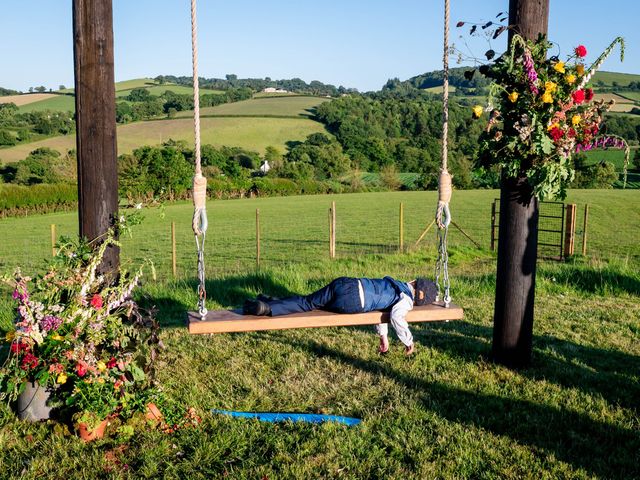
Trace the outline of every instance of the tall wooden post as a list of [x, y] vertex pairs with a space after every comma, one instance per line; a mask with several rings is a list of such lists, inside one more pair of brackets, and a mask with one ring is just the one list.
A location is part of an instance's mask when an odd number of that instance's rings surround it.
[[[528, 365], [531, 359], [532, 345], [539, 212], [538, 203], [533, 196], [525, 177], [514, 179], [503, 177], [501, 187], [496, 288], [492, 357], [497, 362], [513, 367], [523, 367]], [[514, 31], [528, 39], [536, 39], [540, 33], [546, 34], [548, 28], [549, 0], [509, 0], [509, 24], [514, 26], [509, 35], [509, 44]]]
[[[80, 235], [92, 240], [101, 236], [112, 226], [117, 218], [118, 198], [114, 71], [112, 5], [112, 0], [73, 0], [73, 22], [77, 152], [78, 174], [79, 220]], [[110, 246], [99, 269], [103, 273], [116, 271], [119, 265], [119, 249]]]
[[564, 250], [564, 258], [570, 257], [574, 254], [575, 242], [575, 229], [577, 212], [577, 208], [576, 204], [566, 204], [565, 227]]

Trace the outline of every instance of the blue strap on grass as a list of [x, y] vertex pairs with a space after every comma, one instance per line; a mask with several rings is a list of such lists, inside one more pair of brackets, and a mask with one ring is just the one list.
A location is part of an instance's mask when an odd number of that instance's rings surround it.
[[358, 425], [362, 421], [356, 418], [332, 415], [295, 413], [271, 413], [230, 411], [224, 410], [212, 409], [212, 413], [226, 415], [234, 417], [247, 418], [255, 419], [266, 422], [284, 422], [288, 421], [297, 422], [314, 423], [335, 422], [344, 424], [350, 426]]

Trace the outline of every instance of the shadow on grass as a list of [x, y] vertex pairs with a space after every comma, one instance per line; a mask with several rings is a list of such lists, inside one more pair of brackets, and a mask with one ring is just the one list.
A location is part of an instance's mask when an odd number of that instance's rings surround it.
[[[209, 301], [214, 301], [219, 304], [234, 307], [240, 307], [246, 299], [254, 297], [257, 292], [263, 292], [272, 296], [281, 297], [293, 295], [293, 293], [281, 284], [274, 281], [270, 275], [257, 273], [238, 276], [229, 276], [218, 279], [210, 279], [206, 281], [206, 289]], [[185, 327], [187, 311], [197, 310], [195, 305], [188, 305], [183, 301], [176, 298], [155, 296], [142, 298], [139, 302], [145, 309], [155, 305], [157, 309], [157, 318], [162, 328], [168, 328]], [[198, 285], [197, 280], [193, 279], [186, 282], [186, 287], [181, 285], [181, 289], [187, 288], [197, 293]]]
[[617, 271], [613, 268], [596, 269], [591, 267], [567, 265], [563, 268], [550, 270], [542, 268], [540, 273], [547, 277], [554, 277], [555, 281], [561, 284], [565, 284], [585, 293], [600, 294], [613, 294], [625, 292], [634, 295], [640, 295], [640, 277]]
[[640, 473], [638, 454], [640, 450], [640, 435], [637, 431], [622, 428], [595, 420], [586, 415], [550, 405], [543, 405], [526, 400], [464, 390], [441, 383], [418, 378], [393, 368], [388, 363], [372, 362], [314, 341], [284, 339], [269, 333], [269, 340], [290, 344], [305, 350], [319, 357], [328, 357], [344, 364], [375, 375], [382, 375], [418, 393], [419, 397], [425, 408], [450, 421], [474, 426], [508, 438], [536, 449], [543, 449], [560, 460], [595, 475], [613, 478], [636, 478]]

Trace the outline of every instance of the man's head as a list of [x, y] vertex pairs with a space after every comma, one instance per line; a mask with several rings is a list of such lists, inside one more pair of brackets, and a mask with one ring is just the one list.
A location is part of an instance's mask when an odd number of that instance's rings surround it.
[[414, 302], [417, 306], [433, 303], [436, 299], [438, 292], [437, 285], [436, 287], [435, 283], [425, 278], [416, 278], [414, 285], [415, 291]]

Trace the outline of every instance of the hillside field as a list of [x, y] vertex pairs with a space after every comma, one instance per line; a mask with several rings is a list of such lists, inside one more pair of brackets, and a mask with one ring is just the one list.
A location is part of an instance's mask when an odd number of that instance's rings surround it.
[[[264, 97], [224, 104], [213, 107], [202, 108], [200, 111], [201, 116], [216, 115], [231, 115], [254, 116], [258, 117], [263, 116], [289, 116], [308, 117], [312, 115], [312, 109], [322, 103], [330, 100], [326, 98], [307, 96], [282, 96], [278, 97]], [[186, 111], [177, 113], [177, 117], [188, 117], [193, 115], [193, 111]]]
[[613, 86], [613, 82], [617, 82], [618, 86], [628, 86], [630, 82], [635, 82], [640, 81], [640, 74], [632, 74], [613, 72], [601, 71], [595, 72], [595, 74], [590, 83], [597, 86], [597, 83], [600, 81], [604, 82], [608, 86]]
[[[272, 145], [284, 152], [288, 141], [303, 141], [309, 134], [325, 131], [322, 124], [308, 119], [272, 118], [201, 118], [201, 138], [203, 144], [236, 146], [263, 153], [268, 145]], [[189, 119], [175, 119], [140, 122], [117, 126], [118, 154], [129, 153], [139, 146], [159, 144], [170, 139], [193, 142], [193, 121]], [[75, 135], [55, 137], [0, 150], [0, 159], [3, 163], [22, 160], [32, 151], [41, 147], [48, 147], [64, 153], [75, 147]]]
[[0, 96], [0, 103], [13, 103], [19, 107], [33, 103], [51, 99], [57, 97], [57, 95], [50, 93], [37, 93], [33, 94], [27, 94], [4, 96]]

